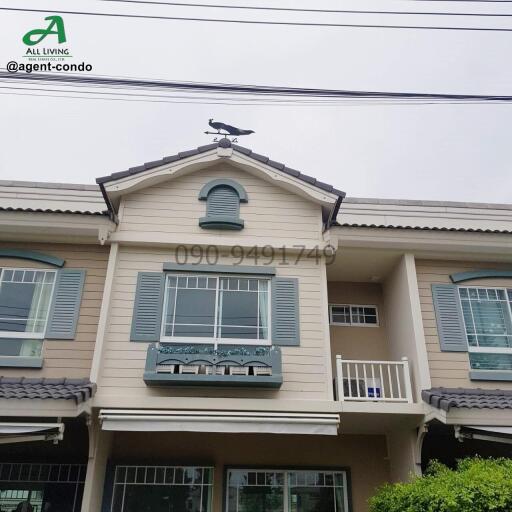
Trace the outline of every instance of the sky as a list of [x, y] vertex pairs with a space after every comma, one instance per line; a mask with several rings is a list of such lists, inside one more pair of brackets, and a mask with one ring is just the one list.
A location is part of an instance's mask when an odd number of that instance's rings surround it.
[[[240, 144], [346, 191], [349, 196], [512, 203], [511, 142], [512, 104], [476, 105], [383, 105], [367, 104], [259, 106], [122, 101], [57, 97], [33, 96], [34, 91], [14, 91], [5, 87], [28, 87], [5, 79], [0, 86], [0, 179], [67, 182], [93, 184], [95, 178], [212, 142], [212, 137], [204, 134], [209, 117], [256, 132], [240, 140]], [[399, 92], [512, 94], [512, 32], [475, 32], [423, 30], [270, 26], [100, 17], [63, 14], [71, 62], [92, 64], [91, 74], [154, 79]], [[44, 16], [64, 10], [155, 15], [355, 23], [512, 27], [512, 19], [457, 17], [276, 13], [107, 2], [99, 0], [2, 0], [1, 7], [48, 9], [48, 13], [0, 11], [0, 68], [12, 60], [22, 62], [26, 47], [21, 40], [26, 31], [47, 26]], [[199, 0], [195, 3], [339, 9], [417, 10], [463, 12], [512, 13], [512, 4], [384, 0]]]

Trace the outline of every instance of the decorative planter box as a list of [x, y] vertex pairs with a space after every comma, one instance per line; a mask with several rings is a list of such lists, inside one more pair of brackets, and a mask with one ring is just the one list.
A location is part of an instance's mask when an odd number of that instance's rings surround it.
[[144, 376], [145, 383], [150, 386], [224, 386], [278, 388], [282, 385], [282, 369], [281, 352], [279, 347], [230, 345], [221, 345], [215, 350], [209, 345], [166, 344], [162, 345], [151, 344], [148, 348]]

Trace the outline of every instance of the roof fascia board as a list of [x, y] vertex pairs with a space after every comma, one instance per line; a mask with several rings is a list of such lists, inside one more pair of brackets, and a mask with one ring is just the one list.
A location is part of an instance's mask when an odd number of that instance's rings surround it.
[[512, 425], [512, 410], [495, 409], [457, 408], [453, 407], [447, 412], [428, 404], [424, 403], [425, 419], [425, 424], [435, 420], [447, 425], [461, 425], [465, 426], [469, 425], [492, 426], [508, 426]]
[[187, 158], [156, 167], [143, 172], [106, 182], [104, 184], [105, 189], [108, 194], [113, 196], [127, 194], [153, 185], [170, 178], [176, 178], [188, 172], [198, 169], [200, 165], [212, 165], [220, 160], [215, 149], [201, 154], [191, 156]]
[[91, 400], [77, 404], [72, 400], [42, 399], [32, 399], [28, 398], [20, 399], [10, 399], [0, 398], [0, 405], [2, 412], [2, 416], [9, 417], [32, 417], [36, 418], [41, 417], [77, 417], [84, 413], [90, 413], [91, 409]]
[[512, 261], [512, 236], [505, 234], [477, 233], [465, 232], [455, 232], [434, 230], [388, 229], [348, 227], [335, 226], [330, 229], [330, 235], [334, 245], [343, 245], [344, 247], [406, 250], [427, 257], [442, 257], [463, 255], [467, 257], [479, 255], [496, 258], [495, 261]]
[[261, 171], [268, 181], [273, 182], [277, 182], [284, 188], [322, 205], [329, 206], [336, 204], [339, 196], [336, 194], [324, 191], [313, 185], [283, 173], [265, 164], [260, 163], [249, 157], [235, 151], [229, 161], [237, 163], [250, 173], [254, 173], [254, 169]]
[[117, 225], [106, 216], [80, 215], [74, 214], [27, 212], [3, 212], [0, 216], [0, 236], [5, 240], [56, 241], [60, 236], [70, 242], [81, 242], [92, 243], [97, 242], [104, 243], [111, 233], [115, 231]]
[[331, 206], [336, 203], [338, 195], [324, 191], [313, 185], [282, 173], [265, 164], [261, 163], [234, 150], [231, 156], [227, 157], [219, 156], [216, 148], [207, 152], [189, 157], [185, 159], [160, 166], [135, 175], [124, 177], [104, 184], [106, 192], [114, 201], [120, 196], [154, 185], [171, 178], [176, 178], [195, 171], [206, 166], [211, 166], [219, 162], [225, 161], [250, 173], [284, 188], [316, 203], [326, 206]]
[[481, 409], [451, 408], [449, 412], [446, 413], [446, 424], [451, 425], [459, 425], [500, 426], [508, 426], [512, 425], [512, 410], [508, 409]]

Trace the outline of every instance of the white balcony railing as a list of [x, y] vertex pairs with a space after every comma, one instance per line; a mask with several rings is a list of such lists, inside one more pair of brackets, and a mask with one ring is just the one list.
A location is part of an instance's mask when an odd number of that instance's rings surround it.
[[336, 384], [338, 400], [343, 401], [388, 402], [404, 402], [413, 403], [411, 379], [408, 359], [404, 357], [401, 361], [378, 361], [344, 360], [341, 355], [336, 355]]

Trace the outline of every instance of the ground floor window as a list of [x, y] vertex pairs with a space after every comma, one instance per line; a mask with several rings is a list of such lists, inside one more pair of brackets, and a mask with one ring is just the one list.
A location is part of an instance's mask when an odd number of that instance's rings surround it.
[[80, 512], [86, 470], [86, 465], [74, 464], [43, 464], [21, 463], [1, 463], [0, 468], [0, 512]]
[[227, 475], [227, 481], [226, 512], [348, 512], [346, 472], [342, 471], [324, 470], [273, 470], [229, 469]]
[[211, 512], [211, 505], [213, 478], [213, 467], [151, 466], [117, 466], [115, 470], [114, 483], [111, 512]]

